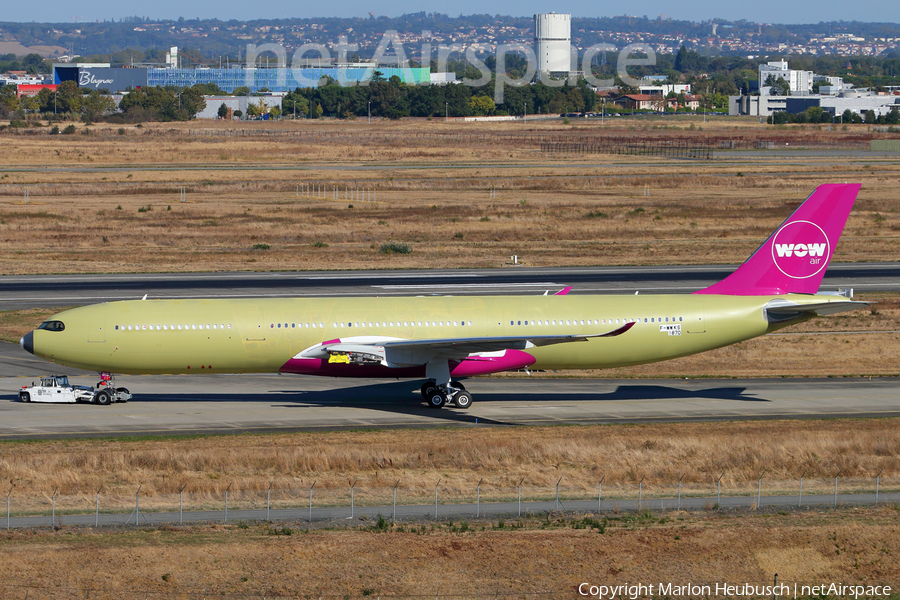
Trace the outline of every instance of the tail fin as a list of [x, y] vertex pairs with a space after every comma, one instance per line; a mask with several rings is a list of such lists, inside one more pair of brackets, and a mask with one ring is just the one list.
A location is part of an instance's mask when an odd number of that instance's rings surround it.
[[861, 184], [826, 184], [818, 187], [774, 233], [732, 274], [720, 282], [695, 293], [702, 294], [745, 295], [776, 295], [790, 293], [813, 294], [817, 292], [860, 188]]

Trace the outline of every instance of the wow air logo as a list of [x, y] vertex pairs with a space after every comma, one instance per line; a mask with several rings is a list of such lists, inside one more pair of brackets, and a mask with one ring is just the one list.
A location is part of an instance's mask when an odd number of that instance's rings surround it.
[[783, 274], [794, 279], [804, 279], [814, 276], [824, 269], [830, 256], [830, 242], [821, 227], [809, 221], [794, 221], [784, 226], [775, 234], [772, 245], [772, 255], [774, 263]]

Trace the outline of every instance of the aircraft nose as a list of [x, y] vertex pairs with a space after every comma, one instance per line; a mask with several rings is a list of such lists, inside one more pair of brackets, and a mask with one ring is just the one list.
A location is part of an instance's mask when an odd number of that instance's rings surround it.
[[33, 332], [29, 332], [20, 339], [20, 344], [24, 350], [34, 355], [33, 336]]

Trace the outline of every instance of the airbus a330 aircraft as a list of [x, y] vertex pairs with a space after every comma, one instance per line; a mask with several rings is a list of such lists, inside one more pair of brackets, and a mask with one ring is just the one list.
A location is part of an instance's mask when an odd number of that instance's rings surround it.
[[438, 408], [448, 403], [467, 409], [473, 400], [458, 378], [511, 370], [534, 369], [597, 369], [648, 363], [689, 355], [747, 340], [817, 316], [855, 309], [867, 304], [836, 293], [817, 292], [861, 185], [857, 184], [822, 184], [734, 273], [715, 285], [687, 295], [641, 295], [569, 296], [562, 292], [553, 296], [460, 297], [236, 299], [120, 301], [76, 308], [56, 315], [20, 339], [23, 349], [55, 363], [84, 369], [129, 374], [284, 373], [367, 378], [426, 378], [421, 392], [430, 406]]

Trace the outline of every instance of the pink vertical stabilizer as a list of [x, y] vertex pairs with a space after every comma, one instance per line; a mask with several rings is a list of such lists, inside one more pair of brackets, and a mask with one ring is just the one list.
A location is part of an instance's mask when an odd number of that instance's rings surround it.
[[745, 295], [777, 295], [791, 293], [816, 294], [860, 188], [861, 184], [827, 184], [819, 186], [773, 234], [736, 271], [720, 282], [693, 293], [702, 294]]

